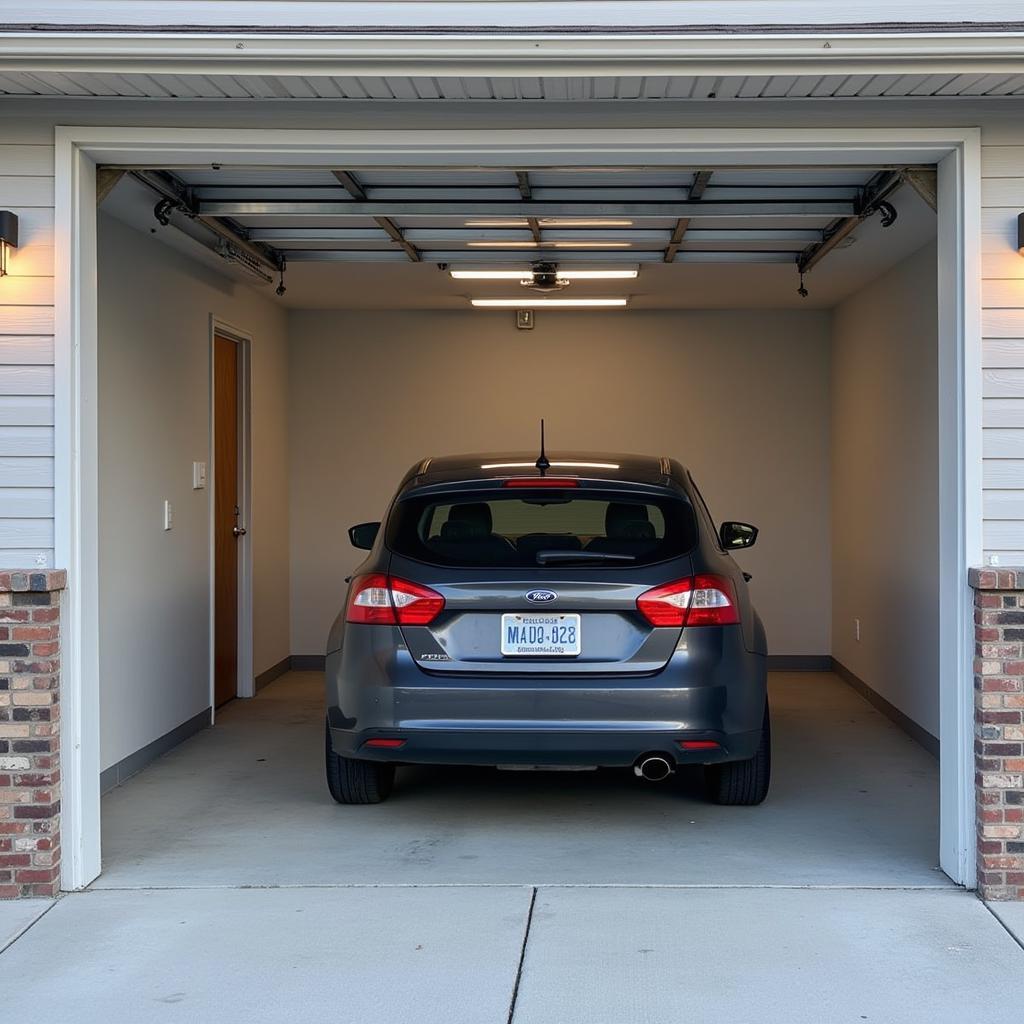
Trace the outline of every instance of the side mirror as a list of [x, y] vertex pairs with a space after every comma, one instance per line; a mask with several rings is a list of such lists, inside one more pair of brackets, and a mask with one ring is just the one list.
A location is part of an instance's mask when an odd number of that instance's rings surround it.
[[349, 528], [348, 533], [351, 544], [355, 547], [361, 549], [368, 550], [372, 549], [381, 525], [381, 522], [369, 522], [356, 525]]
[[722, 545], [726, 550], [748, 548], [755, 543], [759, 531], [755, 526], [740, 522], [728, 521], [722, 523], [719, 532]]

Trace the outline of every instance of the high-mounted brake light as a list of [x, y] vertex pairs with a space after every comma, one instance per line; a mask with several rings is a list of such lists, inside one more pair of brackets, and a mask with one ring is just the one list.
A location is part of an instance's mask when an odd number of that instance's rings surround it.
[[380, 574], [369, 574], [355, 579], [350, 590], [346, 616], [346, 622], [360, 624], [409, 625], [426, 625], [433, 621], [444, 608], [445, 601], [443, 596], [430, 588], [398, 578]]
[[650, 589], [637, 598], [637, 608], [652, 626], [674, 627], [736, 624], [740, 621], [735, 589], [731, 580], [726, 577], [707, 574], [702, 574]]
[[526, 478], [511, 478], [504, 482], [504, 487], [513, 488], [555, 488], [578, 487], [579, 483], [577, 479], [573, 478], [543, 477]]

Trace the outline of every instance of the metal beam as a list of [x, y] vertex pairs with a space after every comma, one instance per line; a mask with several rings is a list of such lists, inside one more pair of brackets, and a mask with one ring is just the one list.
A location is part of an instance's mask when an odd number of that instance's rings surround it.
[[[419, 252], [412, 244], [408, 242], [399, 228], [390, 218], [383, 216], [374, 218], [378, 226], [387, 234], [389, 238], [400, 246], [411, 261], [420, 263], [421, 257]], [[348, 171], [333, 169], [332, 173], [339, 182], [354, 199], [364, 203], [367, 199], [366, 192], [356, 177]]]
[[287, 201], [245, 202], [205, 201], [199, 202], [199, 212], [205, 216], [251, 217], [255, 216], [360, 218], [391, 217], [406, 219], [444, 218], [519, 217], [674, 219], [695, 216], [703, 218], [841, 218], [855, 215], [854, 202], [841, 200], [803, 201], [686, 201], [621, 203], [556, 201], [420, 202], [295, 202]]
[[233, 225], [223, 223], [217, 216], [201, 210], [193, 198], [188, 187], [174, 175], [165, 171], [134, 171], [134, 176], [158, 194], [173, 201], [184, 212], [231, 245], [249, 255], [252, 259], [274, 271], [280, 271], [283, 266], [283, 259], [275, 249], [263, 243], [254, 243]]
[[689, 226], [690, 222], [689, 217], [678, 220], [672, 233], [664, 254], [664, 263], [672, 263], [675, 259], [684, 236]]
[[[542, 259], [574, 264], [589, 263], [634, 264], [639, 262], [650, 263], [662, 263], [664, 258], [664, 250], [646, 251], [625, 250], [611, 251], [572, 251], [541, 248], [526, 251], [494, 250], [422, 250], [424, 262], [486, 264], [513, 264], [520, 265]], [[677, 254], [676, 263], [786, 264], [793, 266], [796, 254], [791, 251], [726, 251], [684, 250]], [[394, 262], [401, 258], [396, 250], [329, 250], [297, 249], [284, 252], [289, 262], [361, 262], [365, 263]]]
[[858, 208], [853, 215], [833, 222], [825, 230], [823, 240], [807, 248], [796, 262], [801, 274], [807, 273], [865, 220], [876, 212], [879, 204], [902, 184], [904, 179], [901, 172], [886, 171], [877, 173], [866, 185], [861, 201], [857, 204]]
[[[673, 262], [690, 224], [690, 218], [680, 218], [676, 224], [664, 255], [664, 262], [669, 263]], [[695, 202], [701, 199], [713, 172], [709, 170], [700, 170], [695, 173], [688, 194], [688, 199]]]
[[692, 201], [701, 199], [713, 172], [710, 170], [700, 170], [694, 173], [694, 179], [689, 191], [689, 197]]
[[[736, 242], [782, 242], [799, 245], [822, 241], [822, 230], [813, 228], [691, 228], [686, 233], [687, 242], [731, 243]], [[368, 227], [299, 227], [258, 227], [248, 230], [250, 240], [268, 242], [279, 246], [305, 242], [362, 241], [380, 240], [379, 229]], [[525, 228], [486, 229], [451, 227], [407, 228], [404, 235], [414, 244], [432, 240], [467, 241], [495, 239], [530, 240], [530, 232]], [[666, 228], [586, 229], [561, 228], [547, 230], [549, 238], [646, 240], [666, 242], [670, 239], [670, 230]]]
[[529, 200], [532, 198], [532, 189], [530, 184], [528, 172], [517, 170], [515, 173], [520, 194], [522, 199]]

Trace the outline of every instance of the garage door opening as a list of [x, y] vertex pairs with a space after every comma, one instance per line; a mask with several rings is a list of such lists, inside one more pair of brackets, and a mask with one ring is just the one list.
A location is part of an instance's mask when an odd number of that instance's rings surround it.
[[[105, 193], [99, 212], [99, 617], [104, 873], [97, 884], [392, 882], [623, 882], [677, 884], [945, 884], [937, 870], [939, 843], [939, 368], [935, 175], [932, 165], [805, 166], [345, 167], [161, 166], [99, 172]], [[379, 518], [404, 471], [424, 456], [532, 448], [542, 416], [553, 448], [677, 457], [692, 471], [716, 519], [750, 520], [762, 530], [757, 547], [737, 555], [768, 633], [776, 749], [772, 795], [759, 809], [713, 807], [702, 796], [699, 768], [654, 786], [623, 772], [513, 773], [484, 769], [401, 768], [394, 798], [377, 808], [336, 808], [322, 782], [322, 650], [360, 554], [348, 545], [347, 526]], [[218, 662], [235, 639], [238, 671], [233, 693]]]

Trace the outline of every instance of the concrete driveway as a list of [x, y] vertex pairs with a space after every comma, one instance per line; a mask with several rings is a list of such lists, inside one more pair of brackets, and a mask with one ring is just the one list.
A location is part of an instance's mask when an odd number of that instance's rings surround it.
[[704, 801], [696, 776], [653, 787], [622, 773], [557, 774], [402, 769], [393, 800], [376, 807], [336, 807], [325, 793], [321, 763], [321, 678], [298, 673], [223, 711], [218, 726], [182, 745], [104, 799], [104, 872], [90, 891], [59, 900], [0, 904], [0, 978], [20, 980], [3, 991], [4, 1021], [48, 1019], [63, 1024], [277, 1024], [323, 1020], [338, 1024], [859, 1024], [1020, 1024], [1024, 977], [1024, 914], [1014, 907], [987, 908], [935, 869], [936, 762], [834, 676], [773, 676], [776, 755], [772, 795], [761, 808], [719, 808]]
[[1019, 1024], [1024, 997], [1024, 950], [975, 896], [953, 890], [860, 890], [856, 889], [458, 886], [96, 890], [47, 903], [0, 904], [0, 934], [22, 933], [0, 956], [0, 976], [20, 982], [3, 991], [4, 1019], [94, 1024], [255, 1024], [321, 1020], [344, 1024], [672, 1024], [682, 1021], [763, 1024], [965, 1024]]

